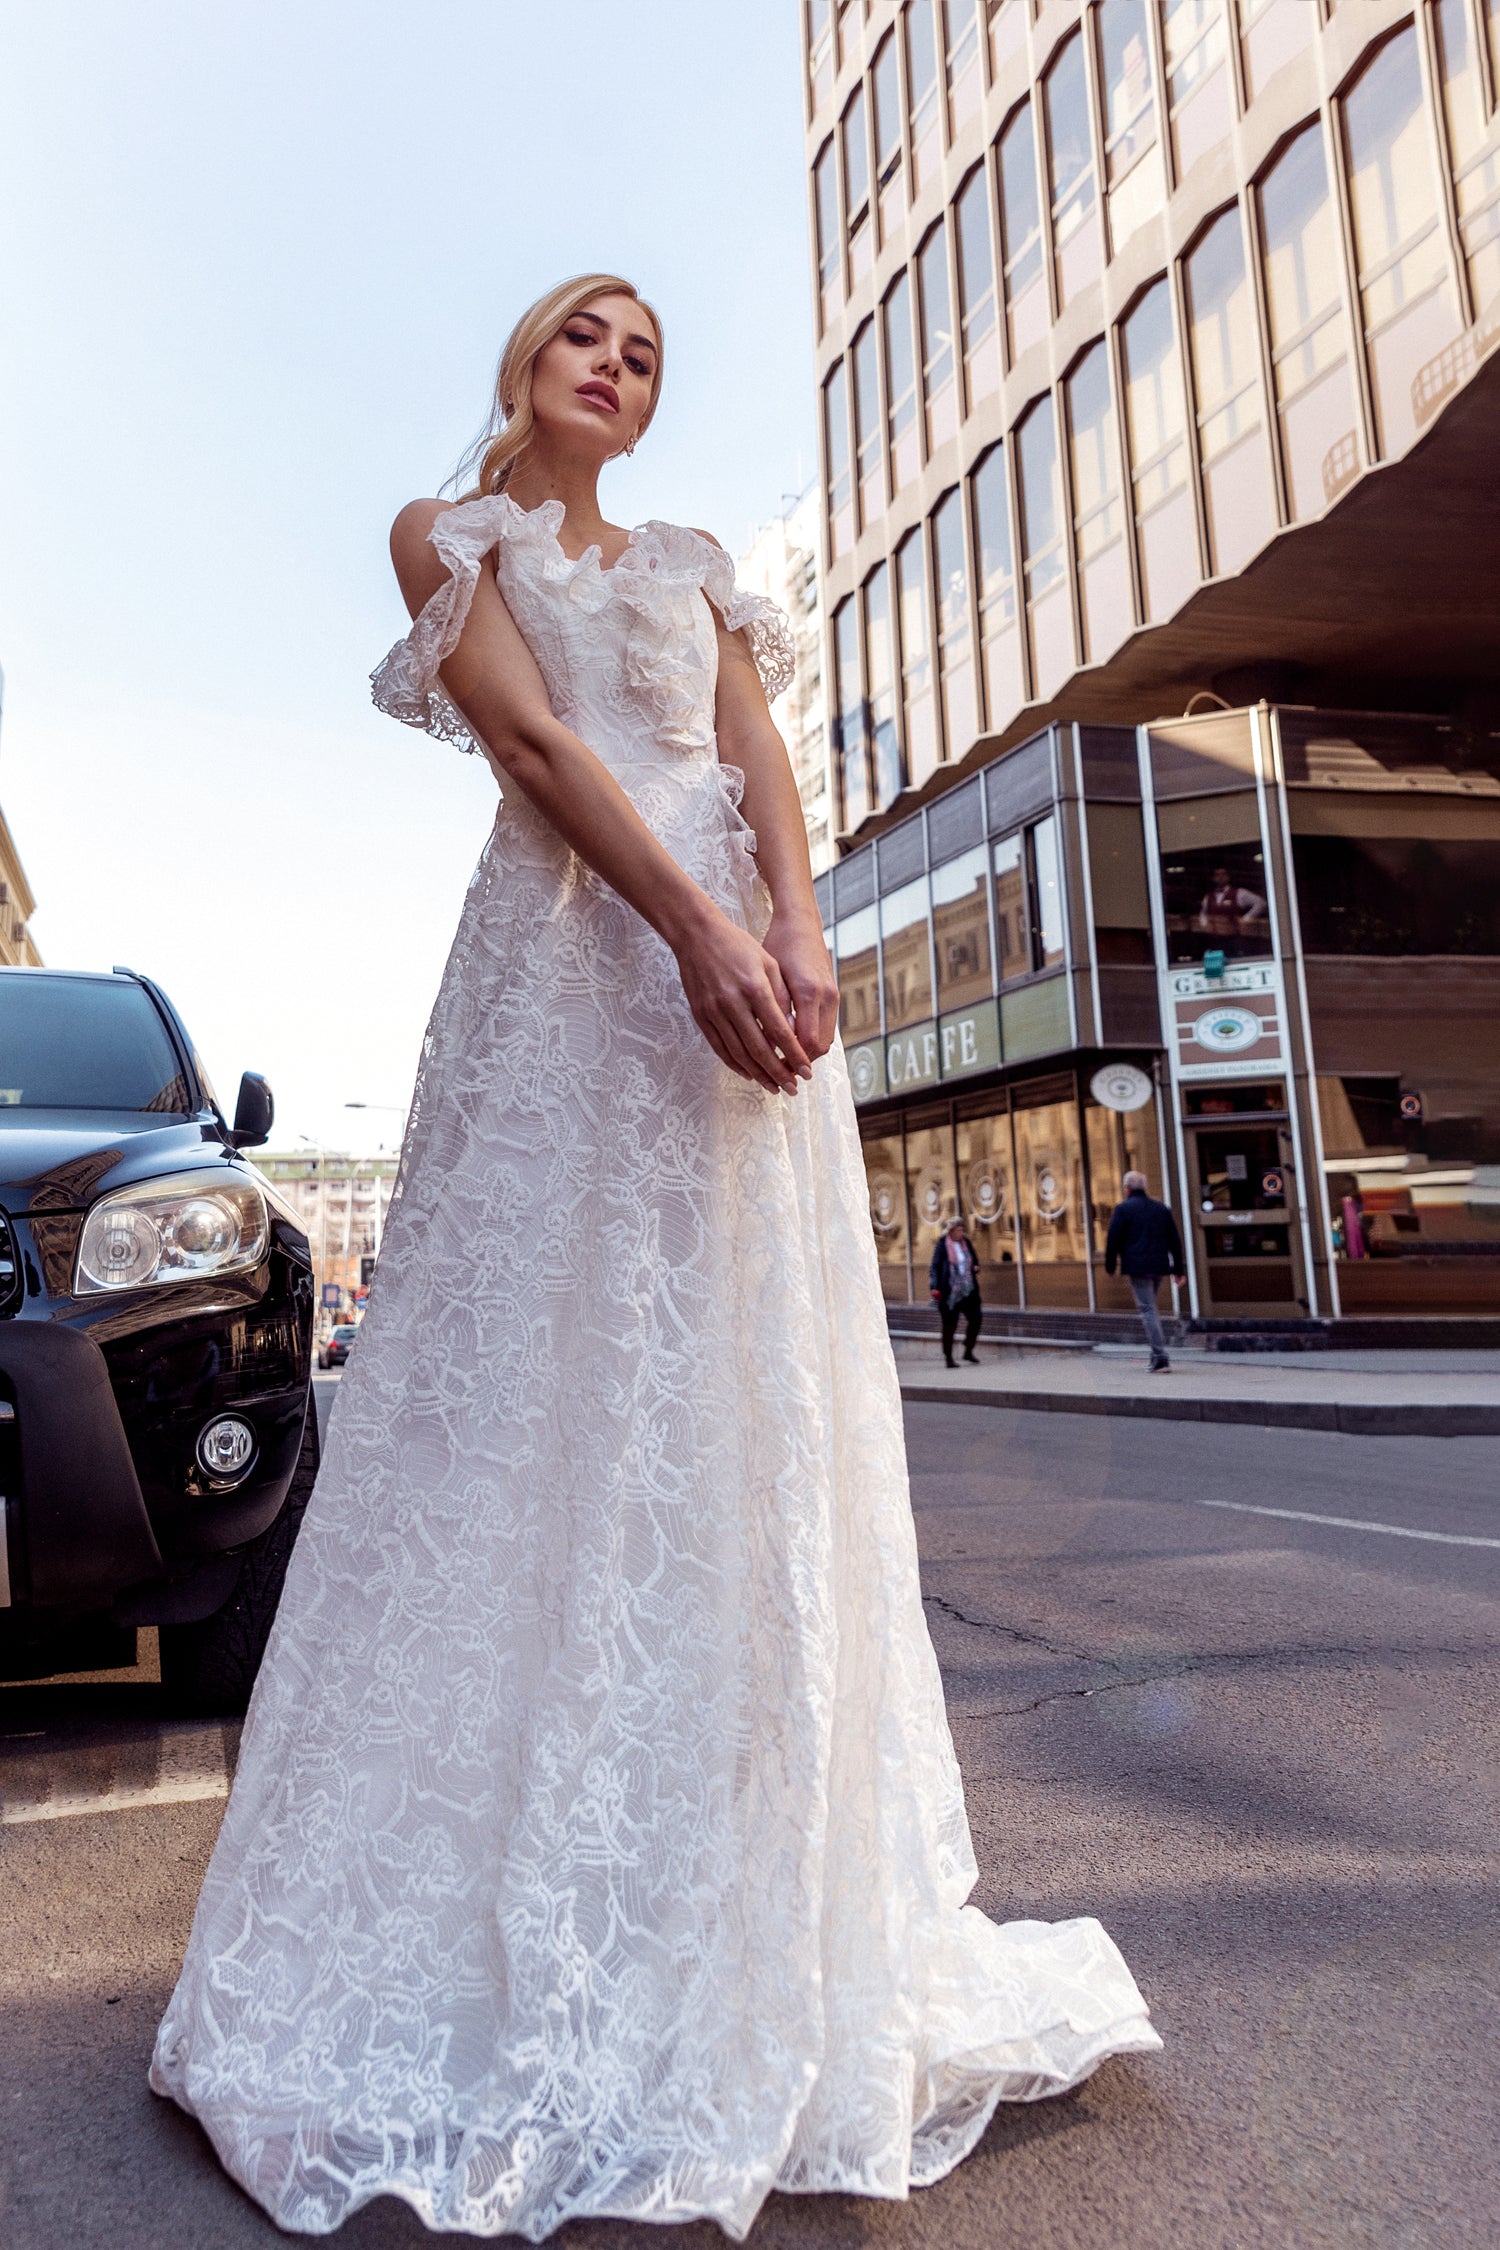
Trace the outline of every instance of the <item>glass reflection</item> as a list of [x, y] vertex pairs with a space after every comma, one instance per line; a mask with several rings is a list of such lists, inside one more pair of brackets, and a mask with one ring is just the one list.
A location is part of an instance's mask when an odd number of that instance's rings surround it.
[[960, 491], [956, 488], [948, 493], [933, 514], [934, 563], [937, 576], [940, 675], [947, 756], [952, 759], [964, 756], [978, 732], [971, 641], [968, 571], [965, 552]]
[[880, 413], [875, 329], [873, 319], [862, 326], [852, 347], [854, 417], [855, 421], [855, 465], [860, 529], [867, 528], [882, 512], [884, 501], [880, 456]]
[[1210, 226], [1184, 265], [1198, 429], [1212, 569], [1216, 575], [1232, 575], [1265, 543], [1275, 525], [1269, 467], [1263, 435], [1258, 332], [1245, 264], [1239, 208], [1234, 205]]
[[1466, 0], [1437, 0], [1435, 15], [1446, 122], [1461, 235], [1475, 313], [1481, 316], [1500, 295], [1500, 145], [1492, 133], [1478, 57], [1472, 37]]
[[903, 779], [896, 711], [895, 653], [887, 566], [883, 562], [865, 583], [865, 639], [870, 731], [873, 749], [876, 806], [883, 810], [899, 793]]
[[910, 784], [916, 788], [931, 774], [939, 760], [938, 734], [933, 694], [928, 606], [921, 529], [910, 532], [897, 551], [896, 562], [901, 652], [903, 705], [908, 769]]
[[919, 195], [938, 169], [940, 159], [939, 86], [932, 0], [912, 0], [905, 12], [913, 198]]
[[1028, 1304], [1035, 1306], [1079, 1306], [1087, 1304], [1087, 1243], [1081, 1143], [1076, 1102], [1069, 1097], [1029, 1106], [1018, 1101], [1012, 1117], [1021, 1236]]
[[1017, 607], [1009, 496], [1004, 448], [997, 443], [978, 462], [971, 481], [979, 591], [981, 656], [988, 725], [992, 731], [1004, 725], [1025, 699]]
[[830, 555], [834, 560], [851, 548], [854, 541], [854, 511], [850, 448], [847, 381], [844, 360], [838, 361], [828, 378], [824, 388], [826, 457], [828, 465], [828, 508]]
[[1032, 965], [1023, 839], [1019, 834], [997, 841], [992, 848], [994, 877], [996, 945], [1001, 983], [1030, 974]]
[[987, 175], [982, 165], [973, 172], [954, 205], [958, 261], [965, 411], [972, 411], [975, 405], [998, 389], [1001, 377], [994, 265], [991, 245]]
[[929, 453], [957, 433], [958, 419], [956, 399], [952, 317], [948, 275], [946, 230], [941, 221], [928, 235], [917, 257], [928, 446]]
[[1070, 38], [1043, 84], [1047, 128], [1057, 295], [1060, 310], [1101, 272], [1100, 237], [1095, 217], [1096, 193], [1082, 35]]
[[1073, 653], [1060, 498], [1058, 449], [1052, 396], [1048, 392], [1018, 425], [1017, 438], [1026, 599], [1031, 641], [1033, 692], [1039, 700], [1052, 695], [1072, 668]]
[[817, 158], [814, 168], [814, 200], [819, 276], [820, 323], [825, 328], [841, 308], [843, 302], [841, 245], [838, 214], [838, 185], [834, 142], [830, 140]]
[[1106, 346], [1101, 339], [1085, 354], [1066, 383], [1075, 526], [1075, 557], [1079, 574], [1085, 661], [1098, 661], [1118, 645], [1133, 623], [1129, 561], [1125, 544], [1118, 441]]
[[1032, 109], [1028, 101], [1018, 109], [999, 142], [1000, 197], [1004, 284], [1011, 361], [1046, 335], [1050, 318], [1045, 281]]
[[1315, 8], [1306, 0], [1237, 0], [1247, 101], [1253, 101], [1274, 74], [1310, 45], [1316, 26]]
[[833, 73], [833, 53], [831, 0], [809, 0], [808, 17], [808, 68], [811, 109], [815, 114], [827, 99], [832, 89]]
[[976, 0], [941, 0], [946, 63], [950, 136], [955, 137], [978, 111], [980, 99], [979, 40]]
[[1169, 959], [1175, 963], [1197, 963], [1211, 950], [1232, 959], [1264, 958], [1272, 951], [1266, 877], [1257, 804], [1252, 792], [1196, 799], [1185, 798], [1157, 807]]
[[1181, 181], [1203, 155], [1228, 138], [1233, 121], [1221, 0], [1162, 0], [1162, 24], [1174, 169]]
[[885, 1004], [885, 1028], [888, 1035], [934, 1016], [927, 877], [920, 877], [879, 901]]
[[931, 877], [938, 984], [938, 1010], [940, 1014], [989, 998], [992, 988], [986, 847], [981, 845], [935, 869]]
[[837, 971], [840, 990], [840, 1031], [846, 1045], [859, 1044], [879, 1036], [881, 1028], [877, 941], [878, 933], [878, 910], [872, 905], [836, 923]]
[[1039, 969], [1060, 963], [1064, 957], [1064, 920], [1057, 824], [1055, 816], [1049, 815], [1030, 830], [1032, 853], [1034, 964]]
[[958, 1201], [977, 1253], [981, 1291], [986, 1304], [1014, 1307], [1019, 1301], [1018, 1266], [1016, 1255], [1014, 1167], [1009, 1113], [1003, 1106], [990, 1114], [958, 1119], [955, 1129]]
[[871, 81], [880, 241], [885, 242], [905, 209], [898, 69], [895, 36], [893, 32], [886, 37], [876, 55]]
[[915, 478], [921, 465], [917, 417], [916, 376], [909, 281], [904, 271], [892, 286], [884, 301], [887, 382], [889, 395], [888, 434], [891, 485], [893, 493]]
[[833, 633], [838, 746], [843, 804], [843, 825], [852, 830], [870, 811], [870, 801], [856, 610], [852, 597], [844, 601], [835, 613]]
[[1144, 613], [1150, 622], [1170, 616], [1198, 584], [1197, 534], [1188, 482], [1185, 402], [1180, 358], [1176, 347], [1169, 285], [1164, 277], [1146, 292], [1120, 330], [1135, 516]]
[[1097, 17], [1106, 120], [1105, 156], [1111, 247], [1116, 251], [1164, 201], [1164, 178], [1157, 150], [1157, 126], [1145, 0], [1101, 0]]
[[858, 86], [846, 109], [842, 123], [845, 197], [849, 244], [851, 284], [856, 286], [870, 271], [873, 260], [873, 228], [871, 224], [869, 160], [864, 93]]
[[1290, 511], [1295, 520], [1319, 514], [1359, 467], [1359, 449], [1342, 301], [1338, 228], [1331, 201], [1321, 125], [1315, 121], [1290, 144], [1262, 180], [1259, 195], [1274, 376]]
[[903, 1140], [899, 1129], [890, 1135], [863, 1140], [871, 1221], [883, 1293], [887, 1302], [909, 1302], [909, 1247]]

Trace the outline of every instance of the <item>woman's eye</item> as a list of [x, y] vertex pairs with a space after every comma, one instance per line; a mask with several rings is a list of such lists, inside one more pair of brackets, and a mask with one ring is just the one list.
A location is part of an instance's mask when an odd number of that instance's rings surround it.
[[640, 376], [648, 376], [650, 371], [648, 367], [637, 359], [629, 359], [626, 363], [633, 372]]
[[571, 343], [587, 347], [594, 343], [597, 339], [591, 334], [586, 332], [566, 331], [567, 340]]

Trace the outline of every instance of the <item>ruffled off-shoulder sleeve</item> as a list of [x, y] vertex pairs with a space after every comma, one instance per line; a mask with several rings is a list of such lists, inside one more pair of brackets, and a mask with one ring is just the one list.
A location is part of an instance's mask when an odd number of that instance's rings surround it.
[[743, 629], [769, 702], [786, 691], [792, 685], [795, 669], [795, 643], [787, 614], [767, 597], [741, 590], [736, 584], [732, 559], [722, 547], [698, 534], [708, 556], [702, 583], [705, 595], [721, 613], [727, 630]]
[[383, 712], [472, 753], [481, 749], [468, 725], [439, 682], [439, 668], [459, 642], [483, 559], [511, 531], [520, 512], [504, 494], [480, 497], [445, 510], [432, 526], [427, 538], [451, 574], [419, 613], [408, 635], [394, 647], [371, 675], [373, 701]]

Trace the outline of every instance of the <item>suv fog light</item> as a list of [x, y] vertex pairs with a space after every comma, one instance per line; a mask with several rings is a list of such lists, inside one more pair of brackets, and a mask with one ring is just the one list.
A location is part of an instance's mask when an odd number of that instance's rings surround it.
[[200, 1434], [197, 1450], [200, 1463], [211, 1476], [222, 1478], [239, 1476], [250, 1464], [256, 1451], [254, 1433], [245, 1421], [235, 1416], [223, 1416], [209, 1423]]

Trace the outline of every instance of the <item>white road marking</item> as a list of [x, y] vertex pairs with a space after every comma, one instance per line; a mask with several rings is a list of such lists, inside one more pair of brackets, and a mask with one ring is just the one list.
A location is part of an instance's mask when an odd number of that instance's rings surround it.
[[1500, 1549], [1500, 1539], [1440, 1532], [1224, 1500], [1202, 1498], [1196, 1504], [1319, 1525], [1350, 1529], [1420, 1540], [1489, 1549]]
[[0, 1825], [14, 1825], [119, 1811], [149, 1806], [228, 1798], [229, 1786], [221, 1733], [207, 1735], [166, 1735], [161, 1738], [156, 1782], [92, 1790], [56, 1792], [35, 1799], [8, 1797], [0, 1804]]

